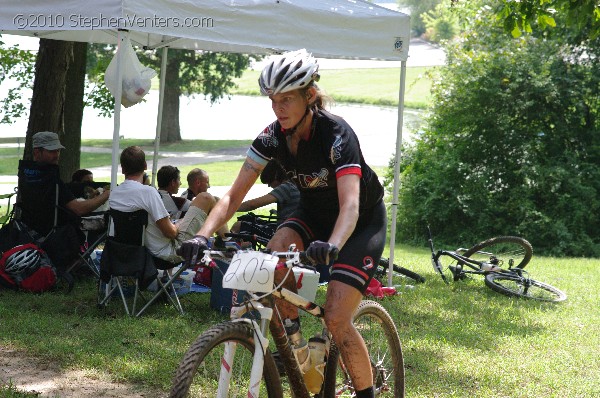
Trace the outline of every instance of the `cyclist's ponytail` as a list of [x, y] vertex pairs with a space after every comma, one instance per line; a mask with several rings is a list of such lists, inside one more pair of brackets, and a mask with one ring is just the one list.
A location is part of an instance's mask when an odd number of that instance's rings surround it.
[[316, 91], [316, 97], [314, 101], [309, 106], [317, 109], [324, 110], [328, 107], [334, 105], [334, 100], [328, 95], [313, 81], [309, 86], [301, 90], [301, 95], [305, 96], [310, 87], [314, 87]]

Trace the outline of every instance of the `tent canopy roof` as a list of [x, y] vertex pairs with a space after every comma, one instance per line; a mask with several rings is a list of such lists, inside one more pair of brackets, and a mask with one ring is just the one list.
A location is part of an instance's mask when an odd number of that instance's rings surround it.
[[0, 10], [0, 33], [35, 36], [41, 38], [100, 43], [117, 43], [117, 33], [119, 29], [129, 30], [131, 39], [135, 44], [151, 49], [167, 46], [175, 48], [255, 54], [267, 54], [304, 48], [318, 57], [331, 58], [407, 60], [410, 35], [409, 16], [362, 0], [100, 0], [92, 2], [79, 0], [27, 1], [5, 2]]

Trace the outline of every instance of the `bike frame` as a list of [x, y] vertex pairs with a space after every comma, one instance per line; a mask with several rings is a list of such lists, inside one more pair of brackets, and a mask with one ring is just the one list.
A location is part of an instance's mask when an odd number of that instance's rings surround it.
[[[489, 262], [475, 260], [471, 258], [463, 256], [457, 253], [457, 252], [465, 249], [459, 249], [456, 251], [438, 250], [436, 253], [433, 248], [433, 244], [430, 237], [430, 246], [432, 253], [432, 262], [434, 269], [440, 273], [444, 282], [448, 284], [449, 282], [443, 273], [443, 267], [439, 259], [443, 256], [447, 256], [458, 262], [457, 266], [458, 270], [458, 273], [465, 274], [469, 274], [484, 275], [489, 272], [494, 272], [510, 274], [516, 278], [527, 280], [528, 278], [522, 277], [523, 269], [509, 267], [508, 269], [501, 268], [497, 265]], [[497, 269], [493, 271], [484, 271], [485, 265], [492, 267], [496, 267]], [[463, 264], [472, 269], [470, 270], [465, 270]]]
[[[443, 256], [448, 256], [457, 261], [460, 268], [460, 272], [466, 274], [468, 273], [473, 274], [483, 275], [487, 272], [482, 269], [485, 264], [492, 266], [494, 265], [483, 261], [479, 261], [460, 255], [457, 251], [465, 251], [465, 249], [458, 249], [455, 251], [439, 250], [436, 252], [434, 248], [432, 234], [428, 225], [427, 229], [429, 237], [428, 241], [431, 252], [431, 259], [433, 267], [441, 276], [443, 280], [446, 284], [450, 284], [443, 272], [443, 267], [439, 259]], [[466, 270], [462, 267], [463, 263], [473, 270], [472, 271]], [[508, 272], [515, 272], [510, 268]]]
[[[252, 299], [232, 308], [230, 314], [231, 321], [247, 323], [252, 326], [255, 337], [254, 342], [255, 348], [248, 392], [248, 397], [254, 397], [258, 398], [259, 394], [260, 381], [262, 377], [264, 364], [264, 356], [269, 345], [269, 340], [268, 336], [270, 323], [273, 317], [274, 308], [263, 304], [262, 299], [256, 293], [248, 292]], [[331, 338], [324, 324], [324, 308], [285, 288], [272, 291], [269, 295], [283, 300], [320, 319], [323, 325], [323, 332]], [[236, 343], [227, 343], [221, 363], [218, 392], [217, 398], [226, 398], [228, 394], [232, 365], [235, 357]], [[286, 368], [286, 372], [297, 397], [310, 397], [299, 368], [291, 369]], [[253, 310], [258, 310], [260, 317], [260, 326], [255, 319], [242, 318], [245, 314]], [[278, 346], [279, 352], [283, 355], [287, 351]], [[292, 354], [289, 360], [296, 361]], [[289, 347], [289, 342], [285, 335], [286, 343]], [[295, 371], [295, 375], [288, 374]], [[219, 252], [211, 252], [212, 255]], [[289, 270], [293, 267], [288, 265]]]

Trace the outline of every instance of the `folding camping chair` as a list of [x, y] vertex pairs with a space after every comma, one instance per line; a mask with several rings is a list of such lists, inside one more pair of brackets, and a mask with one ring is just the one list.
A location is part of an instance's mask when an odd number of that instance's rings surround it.
[[[86, 265], [89, 270], [94, 274], [96, 278], [100, 279], [100, 272], [98, 264], [92, 257], [97, 248], [105, 242], [107, 236], [108, 212], [104, 211], [96, 211], [80, 217], [79, 228], [85, 236], [85, 240], [81, 246], [79, 254], [79, 261], [74, 262], [68, 269], [67, 272], [72, 272], [82, 265]], [[102, 182], [71, 182], [66, 184], [76, 198], [84, 198], [84, 193], [87, 187], [94, 189], [108, 185], [110, 183]]]
[[81, 245], [85, 241], [83, 232], [79, 228], [82, 219], [66, 208], [59, 205], [60, 189], [68, 189], [61, 185], [58, 166], [51, 164], [45, 164], [32, 161], [20, 160], [18, 174], [18, 193], [15, 205], [15, 219], [19, 227], [28, 235], [29, 241], [37, 244], [47, 252], [61, 276], [68, 284], [68, 289], [72, 289], [74, 281], [70, 272], [74, 269], [74, 264], [86, 263], [94, 274], [99, 275], [96, 266], [92, 267], [93, 263], [91, 256], [95, 247], [104, 241], [103, 234], [85, 249], [81, 251]]
[[[148, 221], [148, 214], [144, 209], [133, 212], [122, 212], [110, 208], [109, 212], [110, 216], [109, 235], [106, 241], [102, 255], [100, 265], [101, 282], [105, 283], [107, 287], [99, 289], [99, 306], [103, 307], [107, 305], [114, 293], [118, 292], [124, 307], [128, 315], [139, 316], [154, 302], [164, 294], [175, 308], [182, 314], [184, 313], [178, 296], [173, 283], [186, 268], [182, 266], [171, 277], [165, 271], [166, 281], [160, 277], [157, 269], [168, 270], [178, 265], [152, 256], [145, 246], [145, 231]], [[133, 279], [133, 299], [128, 301], [124, 286], [125, 278]], [[144, 296], [144, 291], [156, 280], [157, 291], [148, 300]], [[146, 301], [145, 305], [136, 313], [138, 298]]]

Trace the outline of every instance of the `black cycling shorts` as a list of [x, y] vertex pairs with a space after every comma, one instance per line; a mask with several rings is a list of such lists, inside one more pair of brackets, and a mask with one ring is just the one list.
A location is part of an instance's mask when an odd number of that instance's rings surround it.
[[[373, 208], [363, 212], [359, 218], [356, 228], [340, 252], [338, 258], [334, 263], [331, 269], [331, 280], [336, 280], [354, 287], [362, 293], [365, 291], [376, 269], [384, 249], [387, 229], [387, 216], [384, 203], [381, 199]], [[337, 218], [337, 213], [334, 218], [322, 215], [316, 216], [311, 214], [303, 208], [299, 208], [285, 221], [278, 228], [287, 227], [293, 229], [302, 237], [304, 245], [308, 247], [309, 243], [315, 240], [328, 241]]]

